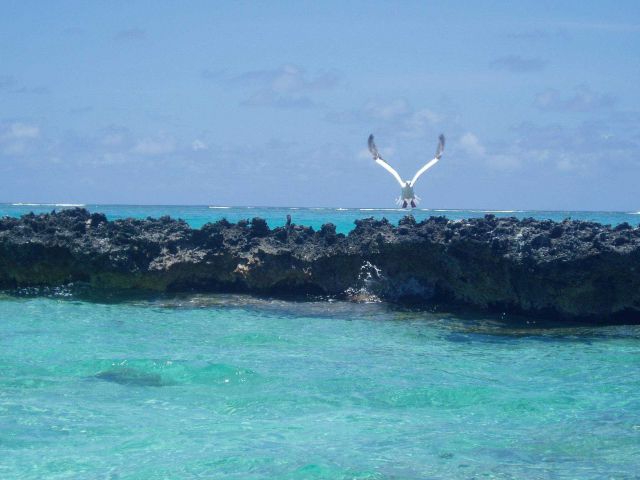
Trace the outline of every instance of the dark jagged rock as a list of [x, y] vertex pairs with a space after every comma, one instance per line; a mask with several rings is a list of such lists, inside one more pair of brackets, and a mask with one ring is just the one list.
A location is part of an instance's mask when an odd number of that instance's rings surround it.
[[160, 291], [236, 291], [279, 294], [306, 293], [340, 296], [365, 289], [368, 293], [392, 301], [416, 301], [435, 304], [465, 304], [489, 310], [535, 314], [539, 316], [607, 322], [640, 323], [640, 229], [623, 224], [613, 228], [592, 222], [499, 218], [488, 214], [485, 218], [453, 221], [437, 216], [418, 223], [413, 217], [405, 217], [396, 227], [386, 220], [362, 219], [348, 235], [339, 234], [331, 223], [318, 230], [293, 224], [271, 230], [261, 218], [231, 224], [224, 219], [193, 230], [183, 221], [163, 217], [159, 219], [107, 221], [105, 215], [76, 208], [56, 213], [0, 219], [0, 289], [84, 283], [96, 289], [148, 289]]

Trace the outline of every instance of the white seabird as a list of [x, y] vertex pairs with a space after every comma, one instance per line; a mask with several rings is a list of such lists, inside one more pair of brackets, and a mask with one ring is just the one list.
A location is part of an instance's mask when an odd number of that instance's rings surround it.
[[371, 134], [368, 139], [368, 147], [376, 163], [392, 174], [401, 186], [401, 196], [397, 199], [397, 203], [402, 205], [402, 208], [407, 208], [409, 203], [414, 209], [419, 199], [415, 194], [413, 188], [416, 182], [421, 175], [436, 164], [440, 159], [444, 151], [445, 139], [444, 135], [440, 135], [435, 157], [418, 170], [411, 181], [403, 181], [398, 172], [389, 165], [380, 155], [374, 142], [374, 136]]

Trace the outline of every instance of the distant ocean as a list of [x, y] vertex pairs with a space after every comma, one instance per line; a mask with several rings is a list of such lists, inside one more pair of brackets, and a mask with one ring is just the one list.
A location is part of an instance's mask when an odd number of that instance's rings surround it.
[[[383, 303], [354, 303], [338, 301], [296, 301], [227, 294], [162, 295], [88, 301], [61, 289], [40, 297], [26, 292], [0, 292], [0, 479], [414, 479], [437, 478], [566, 479], [637, 478], [640, 471], [640, 326], [591, 327], [547, 324], [532, 318], [504, 323], [500, 319], [475, 313], [411, 310]], [[393, 209], [283, 208], [86, 205], [90, 211], [105, 212], [110, 219], [169, 215], [187, 220], [194, 227], [225, 217], [230, 221], [261, 216], [272, 226], [283, 225], [289, 213], [295, 223], [316, 227], [331, 221], [344, 233], [352, 229], [354, 219], [371, 216], [395, 222], [408, 212]], [[640, 215], [630, 212], [552, 212], [460, 210], [413, 210], [416, 220], [439, 214], [453, 219], [486, 215], [589, 220], [611, 224], [640, 222]], [[65, 205], [0, 205], [0, 216], [52, 211]]]

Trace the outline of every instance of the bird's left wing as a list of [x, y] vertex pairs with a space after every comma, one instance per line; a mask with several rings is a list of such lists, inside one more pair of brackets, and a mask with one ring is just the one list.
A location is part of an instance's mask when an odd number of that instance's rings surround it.
[[425, 172], [436, 164], [440, 159], [444, 151], [445, 139], [444, 135], [440, 135], [437, 149], [435, 157], [426, 164], [420, 169], [416, 173], [410, 183], [411, 186], [413, 187], [420, 176]]
[[404, 188], [404, 183], [401, 178], [397, 171], [394, 169], [387, 163], [381, 158], [378, 158], [374, 161], [379, 165], [386, 169], [389, 173], [391, 173], [398, 182], [402, 188], [403, 186]]
[[368, 139], [368, 147], [370, 152], [373, 156], [376, 163], [381, 166], [386, 170], [393, 175], [396, 180], [397, 180], [401, 187], [404, 186], [402, 179], [396, 170], [391, 167], [387, 162], [383, 160], [379, 153], [375, 144], [373, 135], [370, 135]]

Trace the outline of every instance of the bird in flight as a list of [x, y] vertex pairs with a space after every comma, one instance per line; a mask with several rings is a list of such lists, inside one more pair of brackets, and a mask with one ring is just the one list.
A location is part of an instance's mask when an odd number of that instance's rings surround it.
[[440, 135], [435, 157], [418, 170], [412, 179], [403, 181], [398, 172], [389, 165], [380, 155], [374, 141], [374, 136], [371, 134], [368, 139], [368, 147], [376, 163], [392, 174], [401, 186], [401, 195], [397, 200], [398, 205], [402, 205], [402, 208], [407, 208], [408, 204], [414, 209], [419, 199], [415, 194], [413, 188], [416, 182], [421, 175], [436, 164], [440, 159], [444, 151], [445, 139], [443, 134]]

